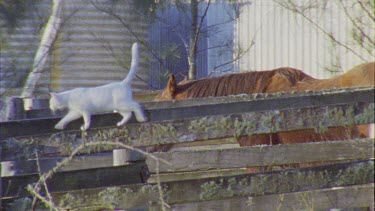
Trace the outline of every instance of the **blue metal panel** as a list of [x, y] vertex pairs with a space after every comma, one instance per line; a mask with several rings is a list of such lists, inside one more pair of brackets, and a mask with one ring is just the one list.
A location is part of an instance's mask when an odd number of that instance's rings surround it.
[[[150, 83], [155, 88], [161, 88], [165, 87], [168, 77], [167, 77], [169, 73], [173, 73], [177, 77], [177, 81], [183, 80], [188, 74], [189, 69], [187, 51], [184, 43], [189, 43], [190, 15], [174, 5], [170, 5], [166, 8], [158, 11], [158, 20], [154, 21], [151, 25], [149, 33], [149, 43], [155, 52], [152, 56], [150, 68]], [[207, 76], [207, 51], [201, 51], [199, 50], [207, 48], [207, 38], [205, 37], [199, 40], [198, 49], [199, 52], [197, 60], [197, 78], [199, 78]], [[207, 25], [205, 21], [203, 25]]]

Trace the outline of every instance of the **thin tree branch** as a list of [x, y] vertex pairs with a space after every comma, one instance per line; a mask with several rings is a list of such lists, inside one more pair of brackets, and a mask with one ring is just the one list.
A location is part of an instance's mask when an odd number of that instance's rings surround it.
[[[356, 52], [351, 48], [345, 44], [337, 40], [332, 34], [328, 32], [317, 23], [312, 20], [312, 19], [305, 15], [303, 11], [300, 11], [294, 3], [290, 0], [288, 0], [288, 3], [290, 4], [279, 3], [281, 2], [275, 2], [278, 4], [286, 9], [287, 9], [300, 15], [304, 18], [314, 26], [318, 29], [335, 43], [343, 47], [347, 50], [351, 52], [359, 58], [364, 61], [368, 61]], [[291, 6], [293, 7], [290, 7]]]
[[207, 6], [205, 10], [203, 15], [202, 16], [199, 24], [197, 29], [195, 33], [194, 42], [194, 46], [196, 46], [198, 41], [199, 35], [201, 33], [201, 29], [203, 25], [204, 20], [206, 16], [211, 3], [211, 0], [209, 0], [207, 4]]
[[[375, 11], [372, 12], [368, 11], [368, 9], [364, 6], [362, 1], [358, 0], [356, 1], [359, 3], [362, 8], [372, 20], [374, 23], [375, 21], [375, 16], [373, 16], [374, 12]], [[374, 8], [374, 6], [371, 7]]]
[[159, 21], [163, 24], [167, 26], [164, 27], [168, 28], [167, 27], [173, 31], [180, 39], [182, 41], [185, 48], [185, 50], [188, 56], [189, 52], [189, 45], [187, 41], [183, 37], [181, 34], [182, 33], [177, 32], [175, 29], [175, 27], [171, 26], [173, 27], [169, 27], [168, 24], [164, 23], [166, 22], [160, 19]]
[[232, 63], [238, 60], [250, 50], [255, 43], [253, 40], [251, 44], [245, 51], [240, 52], [235, 58], [230, 61], [227, 62], [219, 65], [213, 68], [214, 69], [210, 72], [209, 76], [214, 72], [218, 72], [215, 70], [221, 67]]
[[157, 165], [156, 171], [157, 175], [157, 184], [159, 191], [159, 198], [161, 201], [163, 210], [168, 210], [165, 208], [169, 208], [169, 206], [164, 200], [164, 195], [161, 187], [161, 183], [159, 175], [159, 169], [158, 167], [161, 162], [167, 165], [172, 165], [171, 163], [163, 159], [158, 158], [150, 153], [145, 152], [141, 150], [128, 145], [123, 144], [119, 142], [101, 141], [95, 141], [87, 143], [85, 132], [82, 132], [82, 142], [84, 143], [79, 146], [71, 153], [69, 157], [65, 158], [60, 162], [53, 168], [47, 172], [41, 175], [39, 179], [34, 186], [28, 184], [27, 190], [35, 197], [39, 198], [41, 201], [52, 209], [57, 210], [64, 209], [57, 206], [50, 200], [44, 197], [37, 191], [36, 187], [40, 187], [40, 185], [45, 183], [49, 179], [62, 167], [68, 164], [73, 158], [87, 147], [100, 146], [108, 146], [119, 147], [135, 151], [152, 159], [156, 161]]
[[198, 50], [197, 53], [203, 52], [208, 50], [215, 49], [219, 48], [228, 47], [231, 45], [227, 43], [225, 43], [221, 45], [218, 45], [210, 47], [203, 49]]
[[345, 13], [352, 23], [355, 28], [359, 31], [360, 31], [361, 35], [367, 39], [372, 45], [373, 47], [375, 44], [374, 40], [371, 39], [363, 30], [352, 17], [349, 13], [347, 9], [341, 0], [337, 1], [339, 2], [344, 10]]
[[94, 1], [92, 3], [94, 7], [100, 11], [105, 13], [113, 17], [118, 21], [127, 29], [128, 29], [131, 34], [136, 38], [139, 43], [146, 47], [149, 51], [157, 60], [168, 72], [169, 70], [169, 69], [164, 63], [162, 60], [152, 48], [148, 45], [146, 41], [140, 39], [139, 37], [129, 25], [118, 15], [111, 10], [107, 10], [98, 6]]

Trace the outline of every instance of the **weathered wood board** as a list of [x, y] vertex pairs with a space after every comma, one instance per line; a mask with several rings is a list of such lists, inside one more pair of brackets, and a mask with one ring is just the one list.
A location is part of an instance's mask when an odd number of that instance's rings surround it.
[[[366, 211], [374, 207], [374, 184], [368, 184], [370, 185], [365, 185], [341, 187], [309, 191], [261, 196], [253, 197], [239, 197], [231, 199], [226, 199], [214, 201], [195, 202], [193, 203], [175, 204], [171, 206], [171, 209], [180, 211], [201, 210], [231, 210], [235, 211], [239, 210], [256, 211], [265, 210], [269, 211], [276, 210], [282, 211], [301, 210], [327, 210], [336, 209], [345, 210]], [[155, 211], [160, 209], [159, 207], [155, 207]]]
[[[343, 141], [307, 143], [284, 145], [242, 147], [232, 144], [204, 146], [194, 147], [194, 149], [187, 147], [189, 150], [180, 150], [162, 153], [154, 153], [151, 155], [170, 162], [172, 165], [160, 163], [159, 170], [161, 174], [162, 181], [182, 180], [200, 178], [201, 171], [217, 169], [218, 173], [213, 171], [204, 173], [205, 177], [225, 176], [223, 169], [229, 174], [246, 174], [246, 167], [268, 167], [286, 164], [295, 164], [313, 162], [342, 162], [348, 160], [357, 160], [369, 158], [374, 158], [374, 148], [373, 139], [358, 139]], [[111, 167], [114, 165], [113, 160], [113, 153], [109, 152], [77, 156], [67, 164], [57, 171], [59, 172]], [[7, 172], [2, 172], [1, 176], [11, 176], [38, 173], [37, 161], [34, 159], [26, 160], [7, 161], [2, 163], [12, 163], [11, 171], [12, 175], [5, 175]], [[53, 168], [59, 162], [65, 157], [52, 157], [50, 158], [39, 158], [39, 165], [43, 173]], [[155, 173], [156, 167], [156, 162], [152, 159], [147, 159], [147, 165], [150, 173]], [[152, 174], [149, 182], [155, 181], [154, 177]], [[233, 168], [239, 169], [234, 171]], [[193, 171], [188, 173], [185, 171]]]
[[[50, 180], [47, 180], [48, 187], [51, 192], [75, 190], [92, 188], [113, 186], [131, 184], [144, 183], [147, 179], [147, 174], [145, 162], [141, 162], [136, 164], [132, 164], [127, 166], [105, 167], [101, 168], [80, 170], [70, 171], [56, 172]], [[2, 197], [18, 197], [30, 195], [30, 194], [27, 190], [27, 185], [37, 182], [39, 178], [39, 174], [25, 174], [23, 175], [18, 175], [5, 177], [1, 177], [2, 187], [1, 192]]]
[[3, 149], [3, 156], [6, 157], [12, 155], [16, 152], [24, 152], [29, 148], [33, 153], [36, 147], [48, 146], [57, 147], [56, 152], [65, 154], [71, 151], [77, 146], [84, 142], [99, 141], [119, 141], [122, 143], [133, 146], [149, 146], [161, 144], [191, 142], [201, 140], [205, 140], [238, 136], [243, 135], [273, 133], [283, 131], [289, 131], [305, 129], [314, 129], [318, 131], [323, 131], [330, 127], [374, 123], [374, 102], [361, 102], [351, 104], [311, 107], [298, 109], [276, 110], [257, 112], [208, 116], [158, 122], [151, 122], [139, 124], [130, 124], [123, 127], [115, 128], [109, 128], [93, 129], [84, 133], [76, 131], [67, 131], [46, 135], [34, 136], [31, 138], [25, 138], [11, 139], [14, 141], [1, 142]]
[[[162, 183], [162, 188], [165, 196], [164, 200], [169, 204], [177, 204], [203, 201], [222, 200], [226, 200], [238, 197], [254, 197], [266, 195], [318, 190], [328, 188], [356, 185], [361, 185], [372, 184], [374, 181], [374, 161], [371, 160], [340, 164], [334, 164], [325, 166], [313, 167], [265, 173], [213, 178]], [[114, 207], [124, 209], [141, 206], [145, 204], [159, 203], [158, 185], [144, 184], [136, 184], [113, 187], [89, 189], [83, 190], [56, 193], [52, 193], [55, 203], [73, 208], [82, 208], [86, 206], [95, 206], [109, 209]]]
[[[0, 123], [0, 153], [2, 160], [16, 161], [19, 166], [15, 175], [3, 175], [0, 179], [1, 197], [11, 198], [30, 195], [24, 188], [38, 179], [35, 161], [29, 161], [35, 157], [35, 149], [41, 154], [69, 155], [79, 144], [100, 141], [111, 141], [123, 143], [133, 146], [147, 146], [172, 143], [184, 144], [192, 142], [235, 137], [242, 135], [259, 134], [308, 129], [323, 131], [330, 127], [374, 123], [374, 87], [299, 93], [284, 93], [230, 96], [226, 97], [154, 103], [156, 102], [143, 103], [151, 122], [139, 124], [132, 121], [124, 127], [113, 127], [120, 117], [114, 114], [106, 114], [94, 115], [92, 129], [86, 132], [81, 132], [73, 129], [79, 127], [80, 121], [75, 121], [64, 131], [57, 132], [52, 126], [60, 119], [55, 117], [45, 119], [23, 120]], [[371, 192], [367, 186], [373, 187], [374, 177], [374, 146], [373, 139], [287, 145], [206, 149], [158, 153], [154, 155], [172, 162], [172, 166], [161, 165], [159, 170], [163, 172], [162, 177], [167, 178], [162, 184], [166, 202], [179, 209], [195, 206], [197, 202], [217, 200], [239, 200], [242, 204], [248, 202], [256, 209], [261, 209], [260, 202], [282, 198], [287, 211], [288, 197], [294, 200], [307, 194], [294, 192], [306, 191], [317, 200], [325, 200], [318, 197], [318, 189], [344, 186], [345, 191], [330, 191], [342, 200], [347, 201], [343, 195], [355, 193], [362, 196]], [[157, 185], [145, 183], [149, 175], [145, 163], [139, 163], [128, 166], [113, 167], [112, 155], [104, 156], [81, 156], [55, 174], [47, 183], [57, 204], [79, 209], [96, 206], [106, 209], [121, 208], [125, 209], [141, 207], [149, 203], [157, 205], [149, 207], [157, 209], [159, 198]], [[246, 167], [253, 167], [326, 161], [345, 162], [304, 168], [248, 174]], [[41, 158], [42, 171], [49, 169], [61, 160]], [[355, 207], [368, 204], [368, 199], [351, 204]], [[151, 170], [155, 173], [155, 162], [150, 160], [146, 162]], [[281, 204], [269, 203], [272, 209]], [[99, 150], [107, 151], [113, 149], [109, 146]], [[344, 206], [337, 203], [330, 208]], [[356, 185], [357, 189], [349, 189], [351, 185]], [[88, 149], [83, 154], [96, 151]], [[214, 206], [209, 202], [203, 202], [209, 206]]]
[[[337, 161], [359, 159], [374, 158], [374, 139], [363, 139], [344, 141], [306, 143], [302, 144], [275, 145], [271, 146], [262, 146], [246, 147], [209, 149], [201, 150], [155, 153], [152, 155], [169, 162], [173, 165], [168, 165], [160, 163], [159, 168], [159, 172], [181, 172], [202, 170], [235, 168], [259, 166], [267, 166], [289, 164], [294, 164], [312, 162]], [[155, 159], [147, 159], [147, 164], [151, 173], [155, 173], [156, 163]]]
[[[29, 174], [37, 174], [39, 170], [38, 169], [38, 163], [41, 173], [47, 172], [54, 167], [66, 157], [57, 156], [55, 157], [39, 158], [39, 160], [34, 159], [26, 160], [21, 159], [10, 161], [5, 161], [1, 163], [5, 164], [9, 164], [11, 169], [11, 174], [6, 172], [2, 172], [1, 177], [10, 176]], [[94, 154], [79, 156], [74, 157], [69, 163], [69, 164], [61, 167], [57, 172], [69, 171], [80, 170], [109, 167], [113, 166], [113, 157], [112, 153], [108, 152], [109, 153], [104, 153]]]
[[[172, 210], [184, 211], [199, 210], [246, 210], [250, 211], [269, 210], [278, 210], [282, 211], [299, 210], [308, 210], [313, 208], [315, 210], [325, 210], [336, 209], [362, 211], [367, 211], [374, 208], [374, 184], [368, 184], [366, 185], [359, 185], [342, 187], [338, 187], [318, 190], [306, 191], [291, 193], [276, 194], [252, 197], [236, 197], [227, 199], [176, 204], [170, 204]], [[144, 204], [139, 206], [126, 209], [128, 211], [158, 211], [162, 209], [159, 204]], [[119, 209], [123, 209], [123, 207], [108, 205], [80, 206], [80, 211], [104, 210], [108, 209], [110, 210], [115, 208]], [[20, 198], [16, 204], [14, 200], [5, 201], [5, 206], [10, 210], [18, 210], [21, 205], [25, 206], [25, 201], [30, 203], [32, 201], [22, 198]], [[41, 207], [35, 210], [46, 210]], [[69, 199], [67, 194], [66, 201]]]
[[[317, 91], [302, 93], [286, 93], [262, 94], [233, 96], [214, 98], [198, 99], [194, 99], [183, 101], [156, 102], [144, 103], [145, 111], [150, 122], [155, 122], [167, 120], [174, 120], [193, 117], [200, 117], [212, 115], [218, 115], [272, 110], [295, 109], [314, 106], [355, 103], [356, 102], [373, 102], [374, 88], [356, 88], [352, 89], [321, 91]], [[0, 122], [0, 141], [12, 137], [18, 137], [42, 134], [50, 134], [58, 131], [53, 128], [61, 117], [52, 117], [43, 119], [19, 120], [4, 122]], [[110, 127], [114, 127], [121, 118], [119, 114], [99, 114], [92, 116], [92, 123], [91, 128]], [[68, 125], [67, 130], [78, 130], [83, 120], [77, 120]], [[135, 123], [134, 117], [129, 123]], [[284, 95], [288, 97], [278, 98]]]
[[[232, 103], [248, 101], [254, 100], [258, 100], [278, 98], [293, 97], [300, 97], [308, 95], [332, 94], [341, 93], [346, 93], [369, 90], [374, 87], [358, 87], [354, 88], [344, 88], [319, 91], [288, 92], [268, 93], [261, 93], [250, 95], [241, 94], [222, 97], [214, 97], [195, 99], [189, 99], [174, 101], [161, 101], [157, 102], [153, 101], [155, 97], [159, 92], [141, 93], [134, 95], [135, 100], [142, 103], [142, 104], [147, 110], [154, 109], [172, 108], [181, 107], [202, 106], [212, 104]], [[16, 103], [15, 104], [18, 108], [22, 114], [18, 116], [22, 117], [24, 118], [12, 118], [12, 120], [22, 119], [26, 118], [28, 119], [39, 118], [52, 117], [58, 115], [63, 115], [59, 112], [53, 115], [49, 109], [49, 99], [34, 99], [34, 101], [37, 101], [37, 108], [32, 110], [26, 111], [22, 110], [23, 106], [22, 99], [19, 98], [15, 98]], [[358, 97], [357, 99], [363, 99]]]

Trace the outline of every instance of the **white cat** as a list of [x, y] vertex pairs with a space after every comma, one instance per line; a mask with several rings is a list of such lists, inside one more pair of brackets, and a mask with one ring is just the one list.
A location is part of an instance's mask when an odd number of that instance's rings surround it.
[[70, 122], [81, 117], [82, 116], [84, 120], [84, 124], [81, 128], [81, 130], [87, 130], [90, 125], [90, 118], [92, 113], [117, 112], [121, 114], [124, 118], [116, 124], [119, 126], [124, 125], [130, 118], [133, 111], [138, 122], [145, 122], [147, 120], [139, 104], [133, 99], [131, 87], [131, 82], [135, 75], [138, 68], [139, 57], [138, 52], [138, 44], [134, 43], [132, 47], [132, 58], [130, 71], [124, 80], [120, 82], [111, 83], [106, 85], [90, 88], [77, 88], [59, 93], [51, 93], [51, 98], [49, 102], [51, 111], [55, 111], [61, 109], [68, 108], [68, 112], [55, 126], [56, 129], [63, 129]]

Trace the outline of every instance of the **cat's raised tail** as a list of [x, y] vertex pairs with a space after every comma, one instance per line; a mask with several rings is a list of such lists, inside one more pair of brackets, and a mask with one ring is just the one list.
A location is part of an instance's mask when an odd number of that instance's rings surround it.
[[125, 83], [131, 83], [131, 82], [135, 76], [138, 69], [139, 58], [138, 49], [138, 43], [133, 43], [132, 48], [132, 57], [131, 64], [129, 72], [126, 77], [123, 81]]

